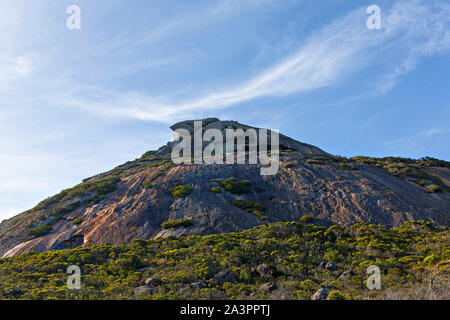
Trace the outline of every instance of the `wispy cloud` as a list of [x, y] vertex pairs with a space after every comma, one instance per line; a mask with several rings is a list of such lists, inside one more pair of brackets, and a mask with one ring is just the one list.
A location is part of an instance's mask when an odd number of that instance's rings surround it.
[[[366, 25], [367, 13], [364, 7], [359, 8], [312, 33], [298, 49], [289, 56], [237, 85], [228, 88], [214, 89], [214, 84], [208, 85], [209, 89], [201, 88], [184, 98], [170, 93], [160, 96], [155, 96], [143, 91], [127, 91], [107, 88], [91, 83], [86, 79], [84, 85], [72, 81], [70, 77], [34, 78], [34, 86], [37, 91], [36, 99], [48, 99], [53, 102], [57, 97], [60, 105], [78, 108], [103, 116], [170, 122], [177, 119], [190, 117], [197, 112], [222, 109], [244, 102], [263, 97], [281, 97], [319, 89], [337, 84], [348, 78], [358, 70], [371, 68], [373, 74], [372, 83], [368, 83], [376, 92], [385, 93], [396, 85], [401, 77], [415, 68], [423, 56], [447, 51], [450, 47], [450, 5], [436, 2], [431, 4], [420, 1], [400, 1], [388, 8], [382, 9], [382, 30], [367, 30]], [[33, 71], [33, 56], [26, 54], [16, 55], [0, 56], [0, 90], [19, 77], [29, 76]], [[163, 64], [167, 64], [169, 60], [162, 59], [158, 61], [136, 62], [132, 65], [115, 68], [108, 77], [120, 76]], [[150, 33], [142, 36], [142, 41], [152, 41], [159, 40], [185, 25], [177, 19]], [[391, 71], [387, 73], [377, 73], [375, 67], [387, 61], [391, 66]], [[222, 1], [217, 8], [237, 5], [232, 1]], [[53, 88], [52, 93], [44, 89]]]
[[433, 140], [435, 136], [443, 136], [443, 141], [448, 141], [447, 137], [448, 137], [450, 133], [450, 129], [446, 128], [438, 127], [433, 127], [428, 129], [417, 132], [409, 136], [399, 138], [386, 142], [385, 146], [389, 154], [398, 155], [417, 155], [424, 156], [424, 153], [428, 146], [429, 142]]
[[214, 91], [196, 98], [183, 101], [171, 101], [170, 96], [162, 97], [151, 97], [144, 93], [128, 92], [112, 92], [107, 94], [108, 99], [102, 101], [75, 99], [68, 100], [69, 105], [83, 108], [102, 115], [126, 117], [144, 120], [169, 121], [179, 118], [185, 118], [197, 111], [220, 109], [253, 99], [266, 96], [283, 96], [317, 89], [332, 85], [349, 76], [355, 71], [375, 65], [386, 59], [393, 59], [397, 64], [392, 72], [387, 74], [374, 74], [376, 91], [385, 92], [393, 88], [398, 81], [399, 77], [413, 70], [422, 57], [450, 49], [450, 6], [442, 3], [426, 4], [420, 1], [398, 2], [389, 9], [383, 12], [383, 30], [367, 30], [366, 25], [367, 16], [363, 7], [351, 12], [311, 35], [295, 53], [240, 85], [224, 90]]
[[[401, 29], [403, 34], [401, 36], [401, 44], [405, 44], [403, 57], [393, 71], [380, 76], [376, 84], [377, 92], [385, 93], [397, 85], [400, 77], [415, 69], [423, 57], [424, 57], [450, 50], [450, 5], [445, 3], [438, 3], [434, 5], [423, 5], [417, 0], [409, 4], [401, 3], [395, 6], [386, 19], [387, 31], [391, 32], [396, 29]], [[402, 48], [400, 45], [396, 47]]]
[[213, 6], [210, 12], [214, 14], [220, 14], [218, 15], [229, 14], [235, 14], [240, 13], [249, 9], [256, 9], [260, 7], [271, 3], [274, 0], [219, 0], [217, 5]]

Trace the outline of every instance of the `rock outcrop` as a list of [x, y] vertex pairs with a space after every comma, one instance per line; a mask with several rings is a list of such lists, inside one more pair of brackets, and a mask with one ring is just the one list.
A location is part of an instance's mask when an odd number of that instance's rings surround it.
[[[194, 135], [195, 131], [194, 125], [194, 121], [201, 121], [202, 125], [202, 130], [203, 132], [209, 129], [216, 129], [222, 132], [223, 137], [226, 137], [226, 129], [231, 129], [236, 130], [241, 129], [245, 131], [249, 129], [253, 129], [260, 130], [261, 128], [254, 127], [243, 124], [236, 121], [222, 121], [216, 118], [207, 118], [200, 120], [188, 120], [176, 123], [170, 127], [173, 131], [180, 129], [188, 130], [191, 135]], [[303, 154], [312, 155], [327, 155], [329, 154], [317, 147], [304, 143], [297, 141], [282, 134], [279, 134], [279, 146], [280, 150], [291, 150], [296, 151]], [[271, 130], [267, 130], [269, 137]], [[270, 138], [267, 143], [270, 147]], [[225, 146], [223, 150], [226, 150]]]

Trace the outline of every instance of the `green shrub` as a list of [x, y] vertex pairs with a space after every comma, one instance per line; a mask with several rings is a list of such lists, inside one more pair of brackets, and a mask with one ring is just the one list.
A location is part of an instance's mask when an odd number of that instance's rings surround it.
[[406, 158], [393, 157], [375, 158], [360, 156], [350, 158], [350, 161], [358, 163], [373, 165], [383, 168], [388, 171], [388, 173], [399, 177], [403, 179], [411, 177], [419, 180], [419, 185], [425, 186], [427, 180], [444, 189], [450, 192], [450, 187], [444, 184], [440, 178], [429, 173], [422, 168], [422, 166], [427, 166], [450, 167], [450, 163], [445, 161], [431, 158], [424, 158], [417, 160]]
[[312, 218], [311, 216], [307, 215], [303, 215], [299, 220], [299, 222], [303, 224], [307, 224], [307, 223], [311, 222]]
[[144, 188], [149, 189], [153, 187], [153, 185], [149, 182], [144, 183]]
[[193, 219], [189, 218], [182, 218], [184, 219], [169, 220], [165, 222], [161, 225], [162, 229], [172, 229], [183, 226], [184, 227], [192, 226], [194, 223]]
[[240, 195], [240, 194], [249, 193], [251, 192], [250, 187], [251, 184], [249, 180], [236, 181], [236, 179], [231, 177], [223, 181], [220, 185], [221, 186], [227, 191], [233, 194]]
[[339, 164], [339, 168], [343, 170], [357, 170], [357, 168], [355, 166], [347, 164], [348, 163], [340, 162]]
[[182, 186], [178, 186], [172, 189], [171, 192], [172, 196], [176, 199], [181, 198], [183, 198], [190, 194], [192, 191], [193, 190], [192, 187], [185, 185], [180, 185]]
[[[47, 209], [50, 205], [71, 200], [77, 198], [82, 198], [89, 194], [89, 193], [94, 192], [96, 196], [90, 200], [91, 203], [103, 199], [102, 195], [103, 196], [107, 194], [116, 190], [118, 182], [120, 181], [120, 177], [114, 176], [108, 176], [110, 177], [98, 178], [91, 181], [87, 181], [77, 185], [69, 189], [65, 189], [56, 195], [46, 199], [42, 201], [36, 206], [31, 210], [34, 211], [43, 209]], [[59, 216], [64, 214], [62, 211], [58, 213], [59, 208], [55, 213], [55, 216]]]
[[52, 227], [48, 225], [43, 225], [27, 231], [25, 235], [26, 238], [34, 238], [42, 236], [48, 234], [52, 231]]
[[417, 184], [423, 187], [425, 187], [427, 183], [427, 181], [425, 180], [420, 180], [416, 181]]
[[263, 212], [264, 212], [266, 208], [262, 205], [256, 202], [243, 200], [237, 200], [232, 203], [235, 207], [236, 207], [240, 208], [246, 212], [251, 213], [263, 219], [267, 217], [266, 216]]
[[310, 159], [308, 159], [307, 158], [306, 163], [311, 164], [324, 164], [326, 163], [322, 160]]
[[432, 254], [428, 256], [423, 259], [423, 263], [426, 265], [432, 264], [436, 264], [439, 260], [439, 256], [435, 254]]
[[331, 290], [328, 295], [326, 299], [327, 300], [345, 300], [345, 296], [343, 295], [341, 291], [337, 290]]
[[429, 193], [433, 193], [442, 192], [443, 190], [442, 188], [434, 184], [427, 186], [427, 190]]
[[222, 191], [223, 191], [221, 187], [217, 186], [216, 187], [212, 187], [211, 190], [212, 192], [217, 193], [222, 193]]
[[81, 217], [76, 219], [71, 223], [74, 225], [78, 225], [82, 223], [83, 221], [83, 217], [82, 219]]
[[69, 213], [75, 210], [79, 207], [79, 202], [68, 207], [58, 207], [54, 208], [50, 214], [50, 216], [54, 216], [58, 218], [62, 218], [65, 214]]
[[291, 161], [283, 163], [282, 166], [285, 168], [290, 168], [295, 166], [298, 165], [298, 161], [294, 160], [295, 161]]

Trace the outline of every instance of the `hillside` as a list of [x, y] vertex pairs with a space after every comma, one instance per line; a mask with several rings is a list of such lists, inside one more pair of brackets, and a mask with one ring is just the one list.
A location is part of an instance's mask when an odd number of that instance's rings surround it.
[[[312, 225], [305, 216], [300, 222], [277, 223], [258, 226], [242, 232], [214, 235], [162, 238], [151, 240], [134, 240], [131, 244], [116, 246], [109, 244], [41, 253], [30, 253], [10, 258], [0, 259], [0, 299], [227, 299], [328, 299], [450, 299], [449, 285], [450, 277], [450, 231], [448, 227], [437, 228], [423, 221], [407, 222], [401, 226], [389, 229], [379, 226], [359, 223], [347, 228], [336, 226], [328, 228]], [[365, 285], [367, 278], [367, 267], [376, 264], [381, 268], [381, 290], [368, 290]], [[66, 269], [74, 263], [81, 268], [81, 290], [69, 290], [66, 285], [67, 278]]]
[[[0, 256], [8, 257], [32, 251], [38, 252], [106, 244], [118, 245], [131, 243], [133, 239], [152, 239], [170, 236], [215, 234], [229, 232], [239, 232], [260, 225], [278, 222], [296, 221], [304, 215], [311, 215], [313, 224], [325, 226], [336, 224], [344, 227], [363, 222], [389, 227], [401, 226], [405, 221], [424, 220], [438, 226], [450, 226], [450, 162], [428, 158], [417, 160], [397, 158], [383, 158], [357, 157], [349, 159], [331, 155], [318, 148], [280, 135], [280, 171], [275, 176], [260, 176], [260, 165], [176, 165], [169, 159], [173, 143], [169, 143], [158, 150], [147, 152], [138, 159], [126, 163], [108, 172], [86, 179], [80, 184], [45, 200], [32, 209], [0, 223]], [[229, 126], [251, 128], [232, 121], [223, 121], [213, 118], [207, 120], [208, 125], [222, 129]], [[192, 120], [172, 126], [190, 128]]]

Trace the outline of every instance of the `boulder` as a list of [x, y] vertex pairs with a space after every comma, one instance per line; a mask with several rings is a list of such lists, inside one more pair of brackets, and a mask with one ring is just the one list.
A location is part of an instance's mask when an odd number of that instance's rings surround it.
[[338, 269], [337, 268], [336, 264], [335, 264], [332, 262], [328, 262], [325, 266], [326, 269], [330, 271], [334, 271]]
[[144, 267], [137, 270], [139, 272], [145, 272], [151, 269], [151, 268], [149, 265], [148, 267]]
[[141, 286], [134, 289], [133, 291], [135, 295], [148, 294], [152, 294], [154, 290], [154, 287], [149, 285], [144, 285], [146, 286]]
[[217, 274], [213, 276], [212, 281], [213, 285], [222, 284], [226, 282], [228, 282], [235, 283], [236, 281], [233, 276], [229, 274], [226, 270], [222, 270]]
[[150, 286], [148, 285], [156, 286], [162, 284], [162, 281], [160, 279], [152, 278], [147, 278], [145, 281], [145, 285]]
[[261, 286], [261, 290], [271, 293], [269, 292], [273, 292], [272, 291], [277, 289], [277, 287], [274, 283], [270, 282], [268, 282]]
[[262, 277], [267, 277], [272, 275], [272, 271], [270, 267], [266, 264], [265, 263], [258, 265], [258, 266], [256, 270], [258, 274]]
[[327, 287], [323, 287], [321, 288], [315, 292], [311, 298], [313, 300], [325, 300], [327, 298], [330, 291], [331, 290]]
[[205, 282], [201, 281], [196, 281], [198, 282], [194, 282], [190, 284], [191, 289], [195, 290], [199, 290], [206, 287], [206, 286]]

